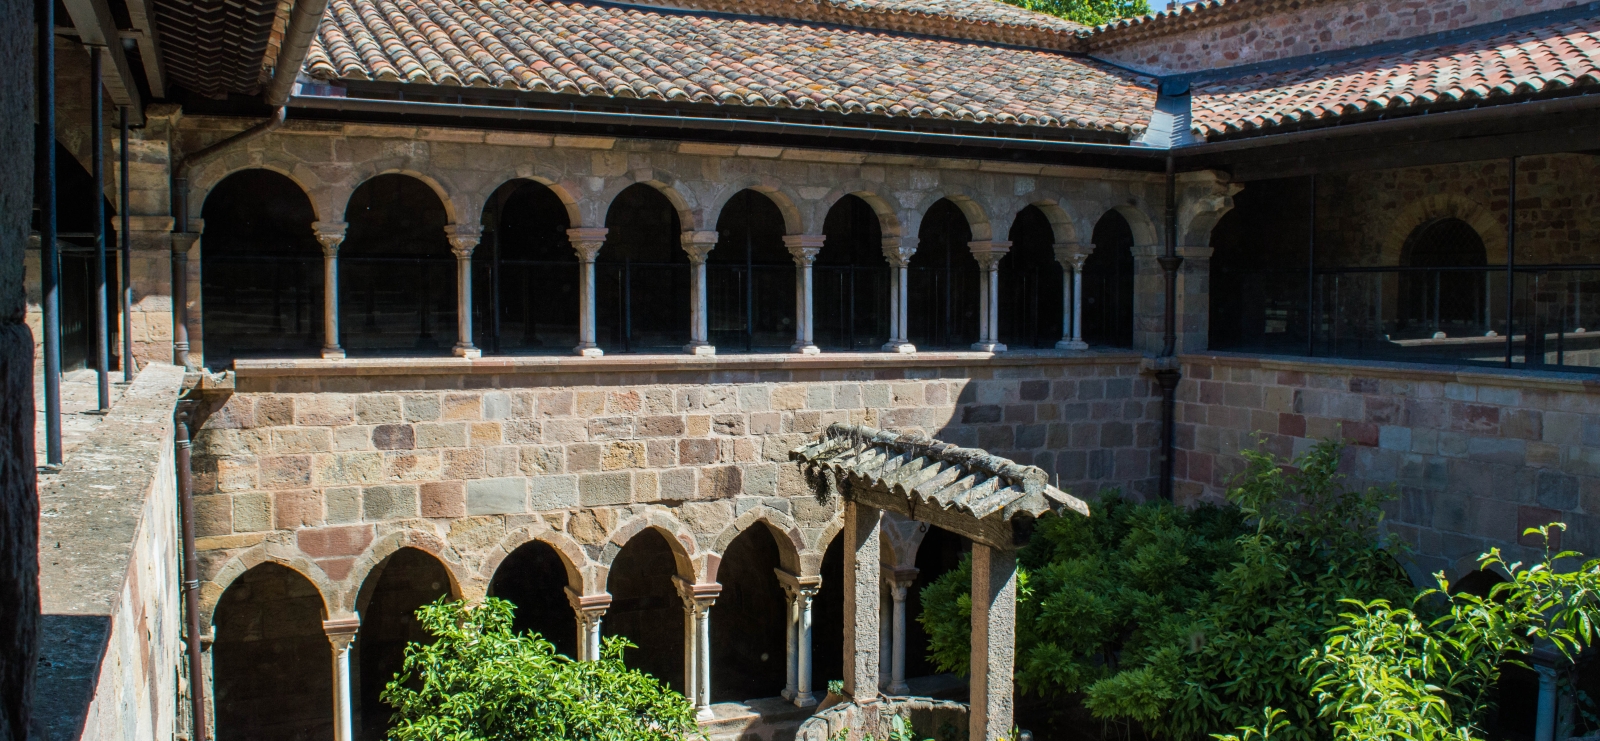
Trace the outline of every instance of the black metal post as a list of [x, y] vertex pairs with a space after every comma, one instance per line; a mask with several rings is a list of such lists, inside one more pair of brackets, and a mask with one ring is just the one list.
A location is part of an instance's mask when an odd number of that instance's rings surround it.
[[632, 328], [631, 301], [631, 262], [630, 258], [624, 258], [622, 270], [622, 288], [623, 344], [624, 352], [631, 352]]
[[103, 48], [89, 45], [91, 68], [91, 164], [94, 187], [93, 198], [93, 226], [95, 261], [93, 266], [95, 289], [95, 342], [97, 382], [97, 410], [103, 414], [111, 408], [109, 368], [110, 342], [108, 322], [109, 300], [107, 285], [104, 180], [104, 141]]
[[58, 468], [63, 460], [61, 417], [60, 276], [59, 246], [57, 242], [56, 166], [55, 133], [56, 124], [55, 107], [54, 0], [36, 0], [37, 48], [36, 64], [38, 121], [36, 131], [36, 199], [40, 213], [39, 220], [42, 301], [44, 397], [46, 416], [46, 468]]
[[1316, 213], [1317, 179], [1316, 174], [1311, 174], [1309, 181], [1308, 214], [1307, 298], [1306, 311], [1306, 353], [1308, 357], [1314, 356], [1316, 323], [1315, 316], [1315, 297], [1316, 281], [1315, 274], [1316, 252]]
[[124, 383], [131, 383], [137, 370], [134, 358], [131, 325], [132, 290], [131, 283], [131, 260], [129, 160], [129, 134], [128, 111], [126, 106], [120, 108], [119, 196], [120, 286], [122, 356], [119, 363], [122, 369]]
[[745, 251], [746, 263], [744, 292], [745, 296], [745, 331], [745, 351], [750, 353], [753, 349], [754, 321], [754, 300], [753, 245], [749, 226], [746, 222], [745, 234], [746, 238]]
[[1515, 253], [1516, 191], [1517, 157], [1512, 156], [1509, 161], [1507, 231], [1506, 244], [1506, 346], [1505, 367], [1511, 367], [1514, 350], [1514, 303], [1515, 291], [1514, 287]]

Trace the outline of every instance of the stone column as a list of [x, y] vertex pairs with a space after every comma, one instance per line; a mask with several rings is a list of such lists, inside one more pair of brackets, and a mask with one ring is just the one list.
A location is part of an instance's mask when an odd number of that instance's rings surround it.
[[171, 294], [173, 326], [172, 331], [173, 363], [188, 368], [197, 367], [190, 361], [189, 320], [189, 252], [200, 236], [198, 231], [172, 232], [171, 237], [171, 263], [172, 273]]
[[881, 510], [846, 500], [844, 507], [844, 614], [844, 690], [846, 695], [859, 704], [877, 699], [880, 628], [881, 572]]
[[988, 352], [1002, 352], [1007, 349], [998, 339], [998, 264], [1009, 251], [1011, 243], [1000, 241], [974, 241], [967, 244], [979, 265], [980, 273], [979, 341], [972, 346], [973, 350]]
[[445, 230], [457, 262], [457, 302], [458, 340], [453, 349], [456, 356], [472, 359], [481, 357], [482, 352], [474, 346], [472, 339], [472, 307], [471, 255], [481, 238], [481, 227], [477, 225], [447, 225]]
[[898, 568], [890, 571], [890, 588], [893, 601], [893, 640], [891, 656], [891, 668], [888, 692], [895, 695], [909, 695], [909, 688], [906, 682], [905, 656], [906, 652], [906, 600], [909, 590], [914, 584], [919, 572], [916, 568]]
[[315, 235], [323, 247], [324, 267], [324, 344], [320, 355], [326, 359], [338, 359], [346, 357], [340, 345], [339, 326], [339, 274], [338, 251], [347, 233], [348, 224], [344, 222], [327, 222], [319, 221], [312, 224]]
[[1058, 350], [1086, 350], [1088, 345], [1082, 340], [1082, 272], [1084, 264], [1094, 247], [1072, 243], [1058, 243], [1053, 246], [1057, 262], [1063, 267], [1063, 338], [1055, 345]]
[[595, 595], [582, 595], [570, 588], [565, 589], [569, 603], [574, 611], [577, 630], [577, 661], [595, 661], [600, 658], [601, 636], [601, 625], [602, 619], [611, 602], [612, 598], [608, 592]]
[[1557, 673], [1555, 664], [1560, 655], [1547, 647], [1542, 647], [1532, 652], [1532, 667], [1537, 672], [1539, 689], [1536, 707], [1534, 741], [1555, 741], [1557, 720], [1558, 690]]
[[970, 689], [969, 738], [973, 741], [999, 741], [1009, 738], [1013, 723], [1013, 677], [1015, 644], [1016, 590], [1016, 552], [974, 543], [972, 549]]
[[915, 353], [917, 348], [908, 340], [907, 318], [908, 274], [909, 261], [916, 250], [916, 239], [907, 237], [883, 237], [882, 250], [890, 267], [890, 339], [881, 349], [886, 352]]
[[708, 298], [706, 280], [706, 261], [709, 253], [716, 245], [718, 233], [714, 231], [685, 232], [680, 235], [681, 246], [688, 255], [691, 262], [690, 296], [691, 308], [691, 340], [685, 351], [695, 355], [715, 355], [715, 347], [709, 343], [708, 318]]
[[720, 592], [722, 586], [717, 583], [692, 583], [675, 576], [674, 581], [685, 607], [685, 695], [695, 707], [697, 720], [702, 722], [712, 720], [710, 683], [711, 651], [709, 636], [709, 612]]
[[818, 704], [819, 698], [812, 692], [812, 603], [821, 588], [821, 576], [800, 577], [779, 569], [774, 570], [788, 598], [789, 611], [788, 640], [787, 682], [783, 697], [792, 701], [797, 707], [809, 707]]
[[598, 347], [596, 337], [596, 291], [595, 262], [608, 232], [607, 228], [572, 228], [566, 232], [579, 260], [579, 343], [573, 350], [582, 357], [600, 357], [604, 352]]
[[814, 344], [814, 316], [813, 263], [824, 243], [825, 237], [821, 235], [792, 235], [784, 237], [785, 245], [796, 263], [796, 341], [790, 350], [804, 354], [818, 354], [821, 350]]
[[333, 677], [334, 741], [353, 741], [353, 705], [351, 691], [350, 648], [359, 630], [360, 622], [358, 616], [323, 621], [323, 628], [333, 647]]

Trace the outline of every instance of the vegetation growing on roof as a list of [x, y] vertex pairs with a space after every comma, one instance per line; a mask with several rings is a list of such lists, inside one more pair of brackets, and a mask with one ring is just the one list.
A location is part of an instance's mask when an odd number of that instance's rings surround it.
[[1029, 10], [1056, 16], [1071, 21], [1091, 26], [1102, 25], [1119, 19], [1148, 14], [1152, 11], [1146, 0], [1001, 0], [1008, 3]]

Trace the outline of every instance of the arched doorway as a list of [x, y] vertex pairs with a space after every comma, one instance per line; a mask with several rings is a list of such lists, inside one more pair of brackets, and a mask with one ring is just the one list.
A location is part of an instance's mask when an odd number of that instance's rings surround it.
[[712, 698], [714, 702], [734, 702], [780, 695], [786, 683], [786, 651], [787, 601], [775, 573], [781, 565], [777, 544], [767, 527], [756, 525], [748, 528], [731, 543], [723, 555], [717, 575], [722, 591], [711, 613], [710, 625], [712, 653]]
[[1083, 334], [1085, 342], [1094, 345], [1114, 347], [1132, 347], [1133, 343], [1134, 241], [1132, 230], [1125, 217], [1115, 211], [1109, 211], [1097, 223], [1091, 238], [1095, 248], [1083, 266]]
[[226, 368], [237, 357], [317, 357], [322, 342], [323, 298], [323, 251], [310, 226], [317, 219], [312, 204], [297, 184], [279, 173], [259, 168], [233, 173], [215, 186], [207, 196], [202, 211], [205, 227], [201, 246], [202, 314], [205, 364], [212, 369]]
[[1401, 266], [1414, 269], [1401, 273], [1399, 329], [1406, 338], [1482, 335], [1491, 323], [1487, 276], [1483, 270], [1451, 270], [1451, 268], [1484, 268], [1487, 264], [1486, 249], [1481, 237], [1473, 227], [1460, 219], [1447, 217], [1433, 220], [1419, 226], [1410, 234], [1402, 248]]
[[1062, 337], [1063, 303], [1063, 269], [1054, 256], [1055, 230], [1041, 209], [1030, 205], [1018, 213], [1009, 231], [1010, 251], [999, 263], [999, 329], [1001, 342], [1012, 348], [1053, 348]]
[[389, 556], [368, 575], [362, 587], [357, 607], [362, 622], [352, 647], [351, 662], [357, 675], [352, 682], [357, 688], [355, 721], [358, 737], [366, 741], [381, 741], [387, 737], [393, 709], [380, 699], [383, 691], [402, 669], [405, 649], [408, 643], [431, 643], [433, 639], [416, 619], [416, 610], [451, 592], [449, 573], [431, 554], [412, 548], [402, 548]]
[[825, 693], [828, 683], [833, 680], [842, 680], [844, 676], [843, 654], [844, 638], [844, 592], [847, 586], [844, 582], [843, 537], [837, 534], [825, 551], [820, 571], [821, 587], [813, 603], [812, 668], [812, 690], [820, 697]]
[[[504, 559], [496, 570], [487, 595], [507, 600], [514, 605], [513, 628], [516, 633], [535, 632], [554, 645], [558, 653], [574, 658], [578, 656], [576, 619], [565, 590], [570, 586], [566, 566], [561, 557], [550, 545], [539, 541], [531, 541], [519, 547]], [[611, 626], [603, 621], [602, 634]]]
[[854, 195], [845, 195], [830, 208], [824, 220], [824, 245], [818, 254], [813, 268], [814, 338], [820, 348], [853, 351], [876, 351], [889, 340], [889, 265], [883, 254], [880, 222], [876, 213], [866, 201]]
[[690, 340], [689, 296], [690, 262], [680, 243], [681, 229], [677, 211], [664, 194], [649, 185], [635, 184], [619, 193], [606, 214], [606, 240], [597, 258], [597, 341], [606, 352], [677, 351]]
[[355, 190], [346, 209], [348, 232], [340, 250], [340, 326], [343, 348], [351, 355], [447, 355], [456, 342], [456, 266], [444, 229], [449, 220], [444, 205], [431, 187], [407, 175], [387, 174], [370, 179]]
[[474, 343], [492, 354], [570, 353], [578, 342], [578, 260], [566, 233], [570, 225], [565, 204], [549, 187], [531, 180], [513, 180], [497, 189], [484, 210], [482, 242], [473, 252]]
[[970, 226], [965, 216], [955, 204], [947, 199], [940, 199], [924, 215], [919, 232], [917, 252], [910, 260], [907, 317], [909, 340], [919, 348], [965, 349], [979, 338], [979, 266], [967, 244], [972, 241]]
[[787, 350], [795, 341], [796, 267], [784, 244], [785, 224], [782, 214], [770, 198], [752, 189], [738, 191], [724, 206], [717, 224], [718, 242], [707, 258], [707, 280], [710, 341], [716, 348], [728, 350]]
[[331, 645], [322, 627], [324, 607], [316, 586], [296, 572], [279, 564], [265, 563], [250, 569], [233, 582], [221, 598], [213, 619], [215, 641], [212, 647], [214, 725], [218, 741], [280, 741], [284, 739], [327, 739], [333, 736]]
[[1307, 345], [1307, 259], [1312, 227], [1308, 215], [1311, 190], [1309, 177], [1251, 182], [1234, 200], [1236, 206], [1222, 217], [1212, 231], [1210, 243], [1214, 249], [1211, 261], [1208, 346], [1215, 349], [1290, 352], [1303, 353]]
[[614, 597], [603, 621], [603, 634], [623, 636], [638, 647], [623, 654], [627, 666], [652, 675], [675, 691], [683, 692], [685, 655], [684, 634], [685, 608], [673, 581], [676, 571], [674, 554], [662, 534], [652, 529], [644, 529], [625, 544], [610, 567], [607, 589]]

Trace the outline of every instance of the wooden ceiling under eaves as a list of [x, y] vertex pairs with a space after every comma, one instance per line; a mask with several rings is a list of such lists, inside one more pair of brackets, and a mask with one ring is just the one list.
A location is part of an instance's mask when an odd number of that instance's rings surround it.
[[291, 3], [278, 0], [153, 0], [168, 84], [179, 85], [193, 94], [213, 98], [222, 98], [233, 93], [251, 95], [257, 93], [268, 78], [268, 69], [275, 59], [283, 28], [275, 28], [275, 20]]

